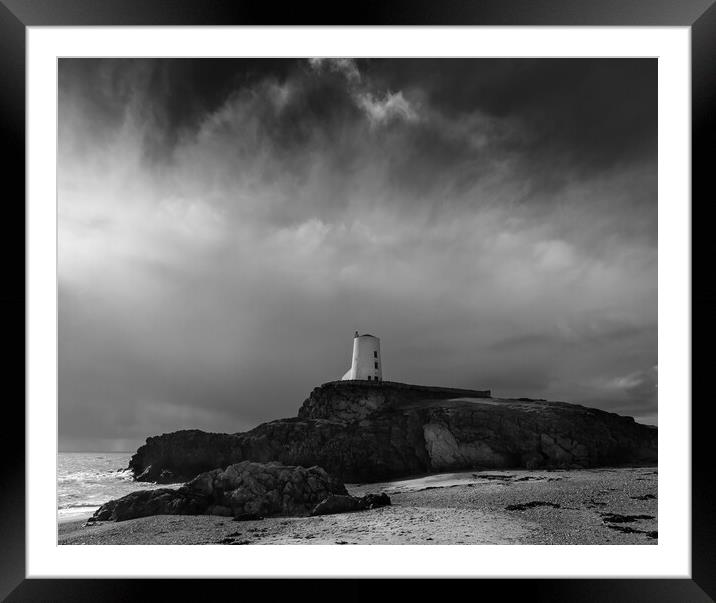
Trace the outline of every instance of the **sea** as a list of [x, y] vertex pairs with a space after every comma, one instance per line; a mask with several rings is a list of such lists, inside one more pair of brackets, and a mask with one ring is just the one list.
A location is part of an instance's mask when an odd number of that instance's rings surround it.
[[58, 454], [57, 491], [58, 521], [62, 522], [90, 517], [104, 502], [121, 497], [134, 491], [179, 486], [165, 485], [133, 481], [131, 471], [126, 469], [133, 452], [97, 452], [91, 453], [66, 452]]

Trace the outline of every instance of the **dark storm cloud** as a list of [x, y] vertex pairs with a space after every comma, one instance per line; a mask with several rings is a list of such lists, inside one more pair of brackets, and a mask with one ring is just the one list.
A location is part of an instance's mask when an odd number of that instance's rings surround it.
[[478, 109], [492, 116], [519, 119], [531, 139], [530, 149], [567, 154], [574, 163], [603, 167], [619, 162], [642, 158], [645, 152], [655, 152], [657, 128], [657, 65], [655, 61], [636, 59], [527, 59], [515, 60], [493, 59], [459, 59], [448, 60], [371, 61], [371, 72], [385, 84], [406, 88], [418, 87], [426, 94], [430, 102], [448, 115], [470, 114]]
[[292, 415], [313, 385], [342, 376], [348, 363], [353, 329], [380, 334], [388, 379], [493, 389], [495, 394], [566, 399], [656, 420], [656, 61], [510, 60], [64, 60], [60, 61], [59, 182], [60, 436], [64, 448], [133, 447], [150, 434], [188, 427], [235, 432], [269, 419]]

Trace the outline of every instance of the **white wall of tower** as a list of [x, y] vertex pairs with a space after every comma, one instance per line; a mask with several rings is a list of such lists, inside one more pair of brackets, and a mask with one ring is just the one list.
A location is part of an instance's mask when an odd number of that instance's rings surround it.
[[382, 361], [380, 351], [380, 339], [374, 336], [365, 334], [354, 337], [353, 344], [353, 350], [351, 367], [342, 378], [344, 380], [372, 380], [382, 381]]

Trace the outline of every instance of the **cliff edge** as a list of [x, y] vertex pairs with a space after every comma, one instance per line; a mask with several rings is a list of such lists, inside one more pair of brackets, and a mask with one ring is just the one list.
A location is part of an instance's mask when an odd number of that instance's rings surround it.
[[271, 462], [308, 467], [318, 465], [339, 479], [348, 482], [369, 482], [438, 471], [509, 468], [583, 468], [601, 466], [657, 464], [657, 428], [637, 423], [632, 418], [574, 404], [541, 400], [491, 398], [490, 392], [383, 382], [337, 381], [316, 387], [302, 405], [296, 417], [267, 422], [247, 432], [232, 434], [207, 433], [197, 430], [180, 431], [149, 438], [131, 459], [129, 466], [137, 480], [166, 483], [188, 481], [200, 473], [243, 461]]

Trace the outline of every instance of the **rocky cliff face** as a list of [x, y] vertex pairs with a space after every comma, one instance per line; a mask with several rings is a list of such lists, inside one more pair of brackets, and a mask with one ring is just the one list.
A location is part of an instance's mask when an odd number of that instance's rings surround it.
[[137, 480], [167, 482], [189, 480], [201, 472], [246, 460], [261, 462], [278, 461], [282, 463], [307, 467], [319, 465], [341, 480], [366, 482], [434, 471], [505, 468], [570, 468], [628, 464], [655, 464], [657, 459], [657, 429], [634, 422], [633, 418], [566, 403], [523, 399], [517, 400], [488, 398], [490, 393], [386, 383], [334, 382], [315, 388], [299, 410], [298, 417], [265, 423], [244, 434], [211, 434], [198, 431], [183, 431], [150, 438], [131, 459], [130, 466]]

